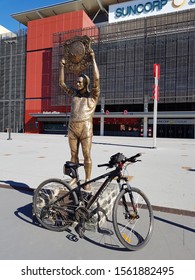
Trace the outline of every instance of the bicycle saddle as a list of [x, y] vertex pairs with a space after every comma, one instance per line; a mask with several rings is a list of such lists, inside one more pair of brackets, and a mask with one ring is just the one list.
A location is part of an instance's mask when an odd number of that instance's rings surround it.
[[74, 169], [79, 167], [81, 164], [79, 163], [75, 163], [70, 161], [66, 161], [65, 166], [67, 168], [74, 168]]

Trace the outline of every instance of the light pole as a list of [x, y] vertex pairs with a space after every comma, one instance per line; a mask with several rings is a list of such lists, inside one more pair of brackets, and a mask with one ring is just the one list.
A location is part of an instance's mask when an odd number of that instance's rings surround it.
[[11, 127], [11, 118], [12, 112], [11, 108], [12, 106], [11, 104], [12, 100], [11, 102], [12, 92], [12, 70], [13, 66], [12, 68], [13, 61], [12, 58], [13, 60], [12, 54], [13, 56], [13, 44], [17, 43], [16, 42], [16, 39], [8, 38], [10, 39], [4, 42], [7, 43], [10, 47], [10, 62], [9, 69], [10, 67], [9, 72], [9, 98], [8, 102], [9, 100], [8, 111], [8, 129], [7, 127], [8, 135], [8, 139], [6, 140], [12, 140], [11, 135], [12, 128]]
[[153, 94], [154, 104], [153, 121], [153, 148], [156, 148], [156, 143], [157, 127], [157, 104], [159, 97], [159, 88], [158, 81], [160, 78], [160, 65], [158, 64], [154, 64], [154, 76], [155, 82], [153, 86]]
[[101, 114], [102, 112], [100, 119], [100, 136], [103, 136], [104, 134], [104, 118], [105, 104], [105, 96], [102, 96], [101, 99]]

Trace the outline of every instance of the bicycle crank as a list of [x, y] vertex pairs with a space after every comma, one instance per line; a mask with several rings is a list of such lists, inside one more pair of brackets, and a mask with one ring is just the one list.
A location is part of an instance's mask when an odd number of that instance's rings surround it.
[[80, 222], [81, 220], [85, 220], [85, 221], [89, 219], [90, 217], [90, 213], [85, 207], [81, 206], [79, 206], [75, 211], [75, 216], [77, 221]]

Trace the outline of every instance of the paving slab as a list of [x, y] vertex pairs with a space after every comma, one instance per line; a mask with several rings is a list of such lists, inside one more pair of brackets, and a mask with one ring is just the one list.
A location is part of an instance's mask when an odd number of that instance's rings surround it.
[[[0, 260], [96, 260], [100, 259], [111, 260], [123, 259], [128, 260], [195, 260], [195, 190], [194, 186], [195, 170], [195, 139], [157, 139], [157, 149], [152, 149], [152, 139], [139, 138], [105, 137], [94, 136], [92, 149], [93, 171], [93, 176], [97, 176], [104, 172], [106, 168], [98, 168], [97, 164], [107, 162], [111, 155], [121, 151], [127, 156], [132, 156], [138, 152], [142, 152], [142, 161], [130, 166], [129, 173], [132, 177], [132, 185], [139, 187], [146, 193], [154, 208], [155, 219], [153, 236], [145, 248], [135, 252], [129, 252], [119, 246], [117, 247], [108, 242], [102, 242], [103, 236], [99, 236], [95, 233], [89, 233], [85, 239], [80, 239], [73, 228], [68, 231], [57, 233], [41, 228], [32, 218], [32, 201], [33, 191], [43, 180], [54, 177], [64, 178], [62, 170], [64, 162], [70, 159], [70, 155], [67, 137], [59, 135], [12, 134], [12, 140], [7, 140], [6, 133], [0, 133], [0, 211], [1, 215], [0, 232]], [[85, 172], [81, 170], [81, 178]], [[82, 153], [79, 158], [82, 160]]]

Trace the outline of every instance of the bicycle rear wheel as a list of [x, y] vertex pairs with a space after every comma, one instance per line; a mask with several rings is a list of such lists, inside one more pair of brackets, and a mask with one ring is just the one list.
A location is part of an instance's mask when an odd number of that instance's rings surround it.
[[116, 199], [113, 210], [113, 223], [116, 234], [121, 243], [129, 250], [137, 250], [143, 248], [147, 244], [151, 237], [153, 229], [153, 221], [154, 221], [152, 208], [150, 202], [142, 191], [136, 188], [132, 188], [130, 192], [128, 189], [123, 189], [119, 194]]
[[34, 193], [33, 200], [33, 213], [36, 217], [39, 223], [44, 227], [50, 230], [57, 231], [62, 231], [66, 230], [70, 226], [71, 226], [74, 220], [74, 212], [76, 207], [77, 201], [77, 197], [75, 192], [72, 192], [70, 186], [66, 182], [59, 179], [52, 178], [44, 181], [37, 188]]

